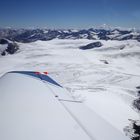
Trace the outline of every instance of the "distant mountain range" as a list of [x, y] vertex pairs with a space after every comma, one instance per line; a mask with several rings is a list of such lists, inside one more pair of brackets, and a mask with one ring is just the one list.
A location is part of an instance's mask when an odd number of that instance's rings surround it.
[[111, 29], [106, 29], [100, 28], [102, 29], [96, 29], [92, 28], [88, 29], [74, 30], [70, 29], [66, 30], [59, 30], [41, 29], [15, 29], [8, 28], [4, 29], [0, 29], [0, 38], [4, 38], [8, 39], [12, 41], [25, 42], [32, 42], [38, 40], [42, 40], [46, 41], [47, 40], [51, 40], [56, 38], [63, 39], [82, 39], [101, 40], [136, 40], [140, 42], [140, 31], [132, 29], [126, 30], [117, 28]]

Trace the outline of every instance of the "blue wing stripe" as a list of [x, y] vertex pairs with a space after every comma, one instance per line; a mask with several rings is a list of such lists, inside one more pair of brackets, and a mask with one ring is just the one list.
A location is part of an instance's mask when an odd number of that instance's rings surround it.
[[60, 87], [63, 87], [60, 85], [47, 75], [42, 74], [40, 73], [41, 74], [36, 74], [36, 72], [30, 71], [13, 71], [8, 73], [17, 73], [24, 74], [35, 77], [50, 83], [56, 85]]

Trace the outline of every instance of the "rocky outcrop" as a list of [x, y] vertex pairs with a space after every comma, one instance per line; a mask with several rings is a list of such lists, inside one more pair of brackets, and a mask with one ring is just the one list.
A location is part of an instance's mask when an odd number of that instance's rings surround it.
[[6, 52], [10, 54], [14, 54], [19, 48], [19, 46], [15, 43], [9, 43], [7, 48], [6, 51]]
[[0, 44], [8, 44], [9, 43], [7, 39], [0, 39]]
[[89, 49], [98, 48], [102, 46], [102, 43], [98, 41], [96, 42], [94, 42], [84, 46], [79, 47], [80, 49], [85, 50]]
[[[5, 39], [0, 39], [0, 52], [2, 56], [5, 56], [7, 54], [14, 54], [18, 49], [19, 51], [19, 47], [17, 43], [10, 41], [9, 41]], [[2, 48], [2, 49], [1, 50], [1, 48]]]
[[140, 111], [140, 98], [137, 99], [133, 101], [135, 102], [133, 103], [135, 108]]

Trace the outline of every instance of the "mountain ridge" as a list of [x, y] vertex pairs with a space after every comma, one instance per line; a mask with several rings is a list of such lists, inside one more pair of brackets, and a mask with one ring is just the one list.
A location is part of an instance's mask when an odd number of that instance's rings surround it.
[[39, 40], [45, 41], [55, 39], [55, 38], [62, 39], [81, 39], [100, 40], [120, 40], [118, 41], [125, 40], [136, 40], [140, 42], [140, 31], [135, 29], [130, 29], [112, 28], [108, 29], [104, 28], [100, 28], [80, 29], [42, 29], [20, 29], [4, 28], [0, 28], [0, 38], [6, 38], [12, 41], [23, 42], [25, 43], [32, 42]]

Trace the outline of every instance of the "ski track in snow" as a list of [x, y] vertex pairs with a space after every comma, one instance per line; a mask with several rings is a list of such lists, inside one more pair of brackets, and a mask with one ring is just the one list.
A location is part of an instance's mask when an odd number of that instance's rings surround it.
[[[16, 54], [12, 55], [8, 55], [0, 58], [0, 76], [6, 72], [14, 70], [23, 70], [44, 71], [48, 71], [50, 75], [67, 89], [68, 89], [73, 97], [83, 100], [86, 105], [93, 110], [98, 114], [105, 119], [112, 125], [124, 133], [123, 130], [129, 123], [128, 119], [138, 120], [140, 116], [133, 107], [132, 104], [133, 100], [137, 98], [138, 94], [137, 93], [136, 86], [140, 86], [140, 43], [136, 41], [130, 40], [132, 41], [101, 41], [104, 45], [103, 47], [89, 50], [80, 50], [78, 47], [95, 41], [91, 40], [83, 39], [75, 40], [62, 40], [56, 39], [49, 41], [38, 41], [24, 44], [19, 42], [20, 50]], [[105, 60], [110, 64], [105, 64], [104, 61]], [[121, 51], [122, 46], [124, 46]]]

